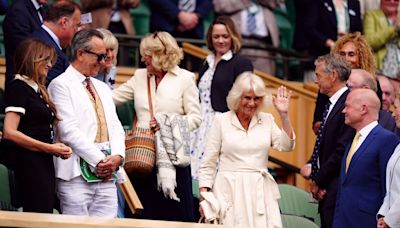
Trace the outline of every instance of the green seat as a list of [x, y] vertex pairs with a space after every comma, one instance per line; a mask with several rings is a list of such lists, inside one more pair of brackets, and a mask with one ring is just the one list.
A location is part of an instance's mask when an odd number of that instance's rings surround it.
[[124, 128], [124, 130], [128, 130], [132, 129], [133, 121], [134, 115], [135, 117], [134, 103], [132, 100], [121, 105], [119, 105], [115, 108], [117, 108], [117, 114], [121, 123]]
[[310, 202], [310, 198], [309, 193], [301, 189], [291, 185], [283, 184], [279, 184], [279, 189], [281, 197], [278, 201], [281, 214], [294, 215], [302, 217], [307, 218], [311, 221], [315, 222], [316, 224], [320, 225], [320, 217], [318, 213], [318, 204]]
[[0, 164], [0, 210], [16, 211], [15, 210], [17, 209], [13, 207], [11, 201], [11, 195], [9, 179], [9, 173], [7, 167], [2, 164]]
[[289, 215], [281, 214], [282, 223], [282, 227], [285, 228], [318, 228], [319, 226], [311, 221], [305, 218], [293, 215]]

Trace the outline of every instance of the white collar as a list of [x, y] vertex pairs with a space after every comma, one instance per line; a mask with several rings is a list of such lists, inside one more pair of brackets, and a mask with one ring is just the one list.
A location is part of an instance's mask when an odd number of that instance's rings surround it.
[[348, 90], [349, 89], [345, 86], [343, 87], [334, 93], [329, 99], [329, 100], [333, 106], [334, 105], [335, 105], [338, 100], [342, 95], [344, 92]]
[[37, 1], [38, 0], [31, 0], [31, 1], [34, 6], [37, 11], [41, 6]]
[[45, 25], [43, 24], [40, 26], [46, 31], [47, 31], [52, 38], [55, 42], [59, 48], [61, 51], [62, 49], [62, 48], [60, 44], [60, 40], [59, 39], [53, 31]]
[[378, 125], [378, 122], [376, 121], [374, 121], [370, 123], [365, 126], [359, 131], [360, 135], [364, 138], [366, 138], [373, 129], [374, 128]]
[[[213, 66], [215, 62], [215, 54], [213, 53], [211, 54], [209, 54], [206, 59], [207, 62], [209, 67]], [[230, 49], [229, 51], [225, 53], [225, 54], [221, 56], [221, 60], [229, 61], [233, 57], [233, 53]]]
[[28, 77], [24, 75], [16, 74], [14, 78], [16, 80], [20, 80], [24, 82], [30, 86], [36, 93], [39, 91], [39, 88], [36, 82], [35, 82]]

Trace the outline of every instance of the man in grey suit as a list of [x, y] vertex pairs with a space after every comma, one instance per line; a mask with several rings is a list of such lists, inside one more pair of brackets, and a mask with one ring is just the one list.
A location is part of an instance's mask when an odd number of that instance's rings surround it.
[[[230, 16], [235, 23], [237, 29], [242, 35], [244, 45], [249, 45], [258, 47], [262, 47], [268, 44], [278, 48], [279, 44], [279, 32], [273, 11], [283, 1], [281, 0], [213, 0], [214, 9], [217, 14], [226, 15]], [[271, 74], [275, 74], [275, 64], [273, 54], [265, 50], [258, 48], [242, 48], [241, 53], [249, 58], [252, 62], [255, 69]]]

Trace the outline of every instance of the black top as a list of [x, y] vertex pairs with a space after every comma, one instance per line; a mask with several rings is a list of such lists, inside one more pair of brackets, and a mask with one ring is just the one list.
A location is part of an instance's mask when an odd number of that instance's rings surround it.
[[31, 86], [20, 80], [13, 80], [5, 90], [5, 107], [11, 107], [25, 110], [25, 114], [18, 111], [14, 111], [21, 114], [20, 124], [19, 122], [18, 130], [27, 135], [35, 139], [48, 143], [52, 143], [53, 127], [53, 122], [55, 118], [53, 113], [46, 102], [42, 99], [42, 95], [34, 90]]
[[[212, 81], [211, 86], [211, 104], [214, 111], [223, 112], [229, 111], [228, 110], [226, 99], [227, 96], [234, 83], [237, 76], [246, 71], [253, 71], [253, 65], [249, 59], [241, 55], [237, 54], [233, 54], [232, 58], [227, 61], [222, 59], [218, 63], [215, 70]], [[209, 67], [206, 60], [203, 65], [200, 67], [199, 72], [200, 78], [202, 77]]]

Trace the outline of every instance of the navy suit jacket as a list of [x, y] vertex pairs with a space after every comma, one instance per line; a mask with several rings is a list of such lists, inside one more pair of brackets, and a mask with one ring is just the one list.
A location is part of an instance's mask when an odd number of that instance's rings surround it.
[[50, 45], [56, 50], [57, 54], [57, 60], [55, 64], [49, 71], [47, 76], [46, 79], [46, 85], [47, 85], [55, 78], [65, 71], [69, 65], [69, 62], [67, 57], [65, 54], [59, 47], [47, 31], [42, 28], [37, 29], [32, 35], [34, 37]]
[[[219, 61], [216, 67], [213, 77], [211, 85], [211, 104], [214, 111], [225, 112], [229, 110], [227, 106], [226, 98], [234, 83], [238, 75], [246, 71], [253, 71], [253, 66], [251, 62], [248, 58], [243, 56], [239, 54], [233, 54], [232, 58], [228, 61], [224, 60]], [[209, 68], [207, 61], [204, 61], [204, 64], [200, 67], [199, 72], [200, 78], [204, 75], [205, 71]]]
[[387, 163], [399, 142], [398, 137], [393, 133], [385, 129], [378, 124], [369, 134], [353, 156], [348, 168], [347, 174], [345, 171], [346, 159], [351, 143], [350, 142], [343, 157], [341, 166], [339, 186], [335, 211], [334, 222], [334, 227], [351, 227], [374, 228], [377, 226], [376, 215], [383, 201], [386, 191], [386, 169]]
[[329, 114], [324, 126], [320, 143], [319, 157], [320, 169], [314, 180], [319, 187], [327, 190], [326, 196], [320, 203], [320, 210], [325, 207], [333, 207], [335, 206], [337, 190], [338, 180], [342, 158], [348, 143], [351, 142], [355, 134], [355, 130], [344, 123], [344, 115], [342, 112], [345, 106], [345, 101], [350, 90], [346, 90], [341, 96], [336, 103]]
[[[178, 7], [179, 0], [149, 0], [149, 5], [151, 10], [150, 25], [150, 32], [160, 31], [164, 31], [168, 32], [173, 35], [176, 31], [176, 29], [179, 24], [178, 18], [177, 17], [180, 10]], [[198, 25], [193, 29], [193, 38], [201, 39], [204, 37], [204, 33], [203, 18], [207, 16], [209, 12], [213, 9], [212, 2], [211, 0], [197, 0], [196, 3], [195, 13], [196, 13], [200, 16]]]
[[22, 41], [29, 37], [33, 31], [40, 28], [41, 22], [37, 12], [31, 0], [16, 0], [10, 7], [7, 11], [3, 24], [4, 43], [5, 47], [6, 67], [6, 84], [14, 78], [14, 54], [16, 49]]
[[[305, 27], [308, 28], [304, 32], [308, 33], [308, 37], [310, 44], [310, 49], [309, 47], [310, 54], [316, 57], [322, 55], [329, 53], [330, 49], [324, 44], [328, 38], [336, 41], [338, 37], [337, 28], [337, 22], [335, 10], [332, 0], [314, 0], [310, 5], [308, 17], [304, 19], [306, 24]], [[362, 24], [359, 1], [357, 0], [348, 0], [349, 32], [362, 31]]]

